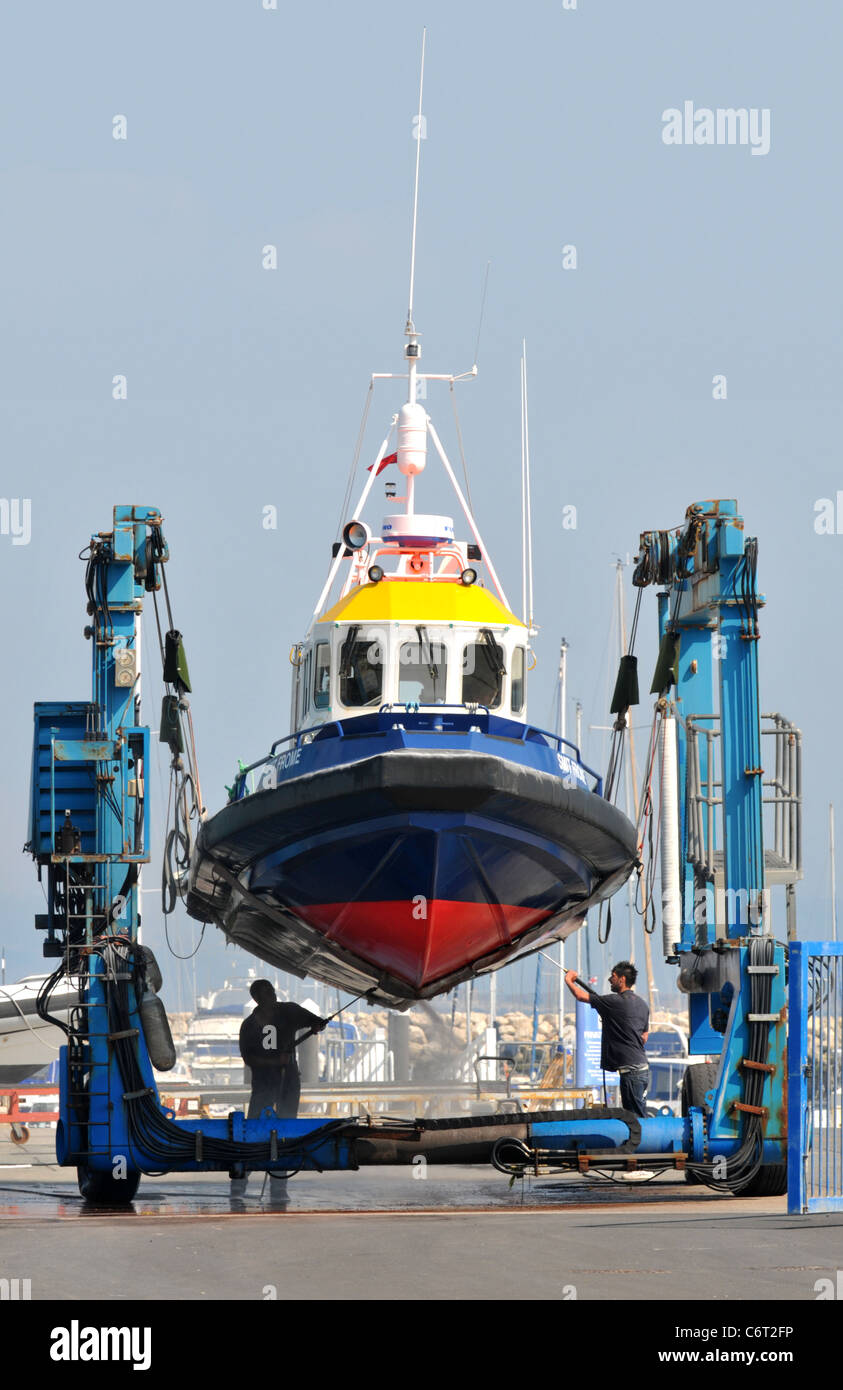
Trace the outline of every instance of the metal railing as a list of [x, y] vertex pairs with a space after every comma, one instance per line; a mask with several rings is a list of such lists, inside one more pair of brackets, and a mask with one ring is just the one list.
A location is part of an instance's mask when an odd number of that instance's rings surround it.
[[332, 1084], [389, 1082], [393, 1080], [393, 1058], [388, 1049], [386, 1030], [378, 1030], [383, 1036], [353, 1039], [339, 1038], [324, 1038], [319, 1042], [325, 1053], [325, 1067], [322, 1081], [326, 1084]]
[[492, 1055], [497, 1046], [497, 1036], [493, 1028], [483, 1027], [478, 1034], [470, 1039], [463, 1050], [453, 1058], [450, 1069], [454, 1080], [465, 1082], [479, 1081], [490, 1082], [497, 1080], [498, 1074], [497, 1068], [492, 1062]]
[[773, 794], [765, 799], [765, 804], [772, 804], [774, 808], [773, 852], [793, 871], [794, 877], [801, 877], [803, 872], [802, 849], [802, 762], [801, 731], [790, 721], [778, 713], [762, 715], [762, 720], [770, 721], [772, 728], [762, 728], [762, 736], [772, 737], [775, 742], [775, 771], [771, 778], [763, 782], [763, 786], [771, 789]]
[[[474, 1060], [475, 1090], [478, 1100], [481, 1093], [481, 1086], [486, 1089], [497, 1087], [503, 1091], [508, 1099], [513, 1097], [513, 1083], [517, 1089], [523, 1089], [526, 1083], [531, 1087], [555, 1087], [561, 1090], [573, 1089], [573, 1069], [570, 1057], [562, 1057], [560, 1066], [557, 1071], [553, 1066], [558, 1050], [558, 1043], [525, 1043], [507, 1044], [508, 1050], [478, 1055]], [[481, 1077], [482, 1062], [495, 1063], [494, 1073]], [[530, 1067], [531, 1055], [534, 1063]]]
[[792, 1213], [843, 1210], [843, 945], [827, 942], [791, 942], [789, 964], [788, 1112], [788, 1211]]
[[[762, 715], [761, 736], [774, 740], [773, 773], [761, 781], [768, 794], [762, 797], [764, 806], [769, 808], [765, 821], [765, 870], [768, 884], [793, 882], [802, 876], [802, 761], [801, 732], [793, 723], [777, 713]], [[722, 847], [722, 782], [719, 776], [720, 716], [700, 715], [687, 720], [686, 812], [688, 860], [699, 873], [711, 881], [722, 871], [723, 860]]]
[[[253, 774], [272, 763], [282, 745], [290, 744], [292, 749], [330, 738], [366, 737], [387, 727], [399, 727], [409, 732], [447, 733], [459, 730], [487, 733], [491, 737], [498, 735], [523, 742], [543, 742], [560, 753], [570, 750], [580, 768], [594, 780], [593, 793], [603, 796], [603, 780], [600, 774], [583, 762], [579, 746], [557, 733], [492, 712], [483, 705], [398, 705], [387, 702], [376, 711], [353, 714], [346, 720], [333, 720], [328, 723], [290, 733], [275, 740], [267, 754], [248, 765], [240, 766], [230, 791], [230, 800], [238, 800], [256, 790]], [[481, 717], [487, 727], [475, 723]], [[390, 718], [399, 722], [388, 725]]]

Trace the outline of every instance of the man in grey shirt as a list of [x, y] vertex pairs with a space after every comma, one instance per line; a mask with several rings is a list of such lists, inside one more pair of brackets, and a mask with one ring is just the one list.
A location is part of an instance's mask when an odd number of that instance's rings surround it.
[[621, 961], [614, 966], [609, 978], [612, 994], [602, 996], [576, 983], [576, 971], [570, 969], [565, 976], [567, 987], [576, 998], [593, 1006], [602, 1019], [601, 1065], [604, 1071], [618, 1071], [620, 1078], [621, 1106], [641, 1117], [646, 1117], [645, 1098], [649, 1081], [649, 1069], [644, 1048], [649, 1032], [649, 1010], [647, 1004], [632, 990], [637, 978], [637, 970], [631, 962]]

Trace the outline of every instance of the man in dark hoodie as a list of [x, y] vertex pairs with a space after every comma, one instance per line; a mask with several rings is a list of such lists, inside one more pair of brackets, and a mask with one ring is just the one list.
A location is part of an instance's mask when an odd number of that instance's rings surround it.
[[256, 1118], [269, 1106], [280, 1119], [297, 1117], [301, 1086], [301, 1080], [295, 1052], [297, 1030], [308, 1029], [313, 1032], [323, 1031], [327, 1021], [294, 1003], [279, 1003], [271, 981], [260, 979], [251, 984], [250, 992], [258, 1007], [242, 1023], [239, 1036], [240, 1052], [252, 1075], [252, 1089], [247, 1118]]

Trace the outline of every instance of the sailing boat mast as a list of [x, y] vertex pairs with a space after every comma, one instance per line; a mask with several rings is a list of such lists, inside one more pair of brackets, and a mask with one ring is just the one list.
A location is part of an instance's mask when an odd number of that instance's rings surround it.
[[837, 941], [836, 879], [835, 832], [834, 806], [832, 802], [829, 806], [829, 849], [831, 884], [831, 938], [833, 942]]
[[532, 553], [531, 502], [527, 381], [526, 340], [522, 340], [521, 375], [521, 475], [522, 497], [522, 613], [529, 637], [533, 635], [533, 576]]
[[560, 652], [557, 693], [558, 697], [557, 716], [557, 726], [556, 731], [564, 740], [566, 737], [567, 664], [567, 655], [568, 645], [567, 640], [563, 637], [560, 644]]

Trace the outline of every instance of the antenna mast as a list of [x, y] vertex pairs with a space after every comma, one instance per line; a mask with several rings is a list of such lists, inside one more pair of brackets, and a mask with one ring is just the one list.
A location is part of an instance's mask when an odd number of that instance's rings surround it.
[[419, 178], [421, 142], [423, 137], [423, 121], [422, 108], [426, 31], [423, 27], [419, 93], [419, 107], [415, 133], [417, 142], [415, 169], [414, 195], [411, 244], [410, 278], [409, 287], [409, 305], [405, 332], [409, 335], [414, 334], [413, 313], [415, 261]]
[[406, 478], [406, 511], [409, 516], [414, 512], [414, 479], [425, 468], [428, 418], [426, 411], [417, 402], [417, 368], [420, 355], [420, 347], [413, 320], [414, 281], [421, 140], [424, 133], [422, 108], [426, 28], [423, 28], [419, 94], [419, 108], [415, 131], [417, 146], [416, 154], [410, 264], [409, 303], [405, 332], [407, 339], [404, 355], [408, 365], [408, 400], [398, 413], [398, 469]]

